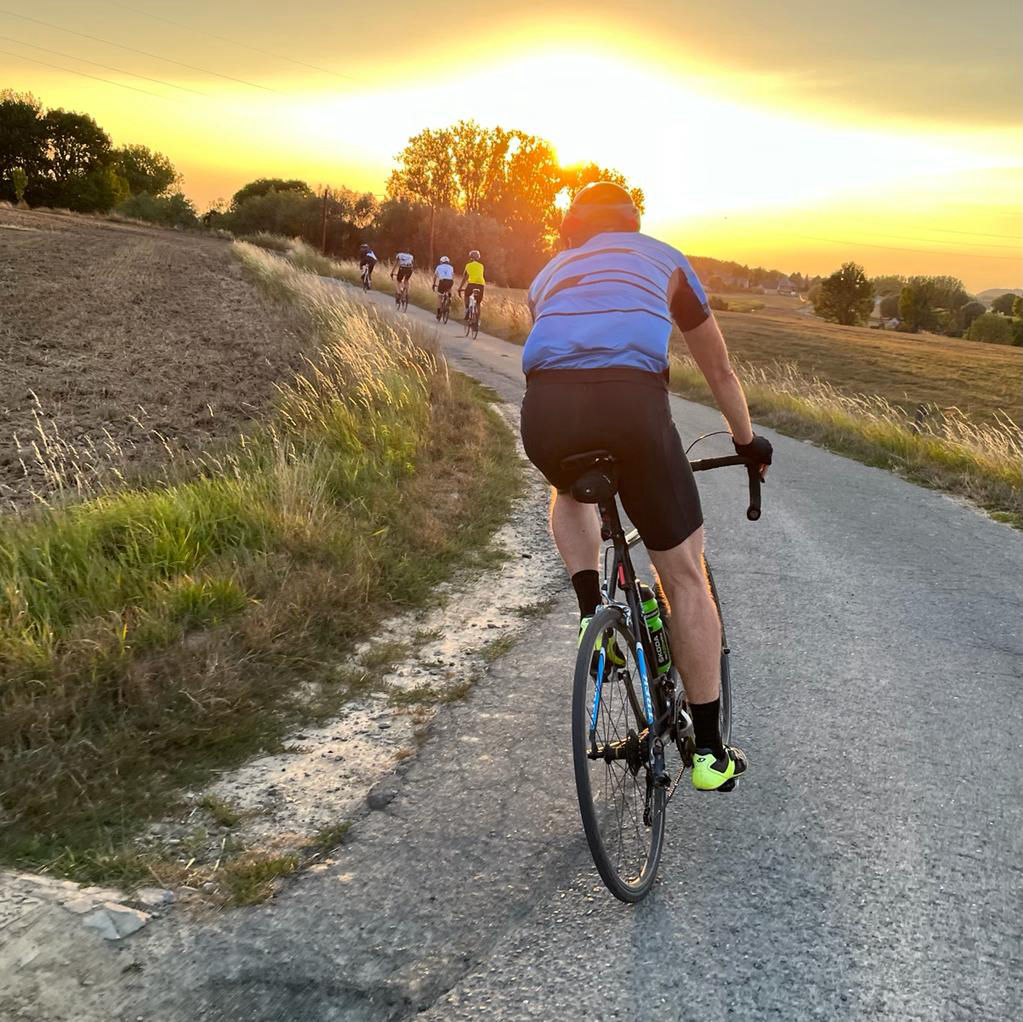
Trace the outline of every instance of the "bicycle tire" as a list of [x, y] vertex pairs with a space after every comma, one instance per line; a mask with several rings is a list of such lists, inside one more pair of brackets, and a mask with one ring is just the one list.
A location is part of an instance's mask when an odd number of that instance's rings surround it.
[[[629, 659], [636, 663], [636, 640], [625, 624], [621, 609], [603, 606], [594, 615], [579, 644], [573, 688], [572, 715], [573, 757], [577, 793], [584, 831], [597, 871], [608, 890], [622, 902], [636, 903], [648, 894], [655, 880], [663, 848], [666, 799], [665, 788], [654, 784], [645, 763], [634, 769], [624, 758], [612, 762], [589, 758], [595, 682], [590, 670], [597, 639], [609, 630], [627, 651], [625, 679], [614, 675], [622, 672], [609, 672], [603, 681], [597, 717], [606, 706], [611, 723], [602, 730], [599, 718], [596, 731], [603, 747], [632, 741], [645, 728], [645, 720], [636, 720], [637, 693], [629, 690]], [[615, 807], [618, 837], [616, 848], [608, 849], [600, 816], [608, 817], [609, 837], [614, 828], [606, 798], [617, 791], [621, 796], [621, 812]], [[636, 843], [636, 862], [643, 860], [638, 872], [623, 862], [626, 823]], [[604, 766], [604, 806], [599, 809], [591, 778], [591, 770]], [[622, 725], [632, 722], [625, 735], [614, 721], [616, 692]], [[649, 822], [635, 814], [641, 796], [644, 811], [649, 804]], [[620, 773], [620, 784], [614, 779]]]

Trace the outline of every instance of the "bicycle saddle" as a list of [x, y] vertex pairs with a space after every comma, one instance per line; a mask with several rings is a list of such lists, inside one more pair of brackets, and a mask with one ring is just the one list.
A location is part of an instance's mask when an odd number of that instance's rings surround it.
[[563, 459], [560, 464], [561, 470], [569, 477], [573, 479], [569, 492], [574, 499], [582, 503], [598, 503], [611, 500], [617, 491], [618, 485], [618, 467], [612, 454], [605, 450], [597, 450], [576, 455]]

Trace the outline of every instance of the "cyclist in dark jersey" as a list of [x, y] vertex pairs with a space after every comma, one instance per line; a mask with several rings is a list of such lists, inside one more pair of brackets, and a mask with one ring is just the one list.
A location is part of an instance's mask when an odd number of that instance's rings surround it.
[[360, 257], [359, 262], [360, 272], [365, 271], [367, 284], [371, 283], [373, 270], [377, 262], [377, 258], [368, 244], [362, 243], [359, 249]]
[[695, 481], [671, 416], [667, 390], [669, 337], [674, 319], [730, 427], [737, 452], [757, 458], [763, 475], [772, 458], [771, 443], [753, 433], [742, 387], [731, 367], [725, 343], [696, 275], [680, 251], [639, 232], [639, 213], [628, 192], [614, 184], [599, 183], [585, 187], [575, 198], [563, 221], [562, 235], [569, 247], [551, 259], [533, 281], [527, 298], [535, 321], [522, 355], [528, 387], [522, 404], [521, 429], [526, 454], [556, 489], [551, 510], [552, 532], [577, 594], [583, 630], [599, 604], [599, 523], [592, 507], [575, 501], [568, 492], [573, 482], [560, 466], [564, 458], [599, 449], [609, 450], [619, 464], [621, 502], [648, 549], [671, 608], [670, 634], [673, 657], [683, 678], [697, 746], [692, 775], [695, 788], [712, 791], [745, 771], [748, 762], [740, 749], [723, 745], [719, 729], [721, 625], [704, 577], [702, 512]]

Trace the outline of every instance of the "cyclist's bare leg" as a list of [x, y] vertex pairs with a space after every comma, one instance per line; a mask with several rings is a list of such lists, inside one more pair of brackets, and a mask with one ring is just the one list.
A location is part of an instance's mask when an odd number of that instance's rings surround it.
[[570, 496], [553, 491], [550, 514], [551, 526], [555, 543], [571, 577], [581, 571], [598, 570], [601, 540], [599, 521], [593, 505], [579, 503]]
[[659, 577], [670, 605], [670, 640], [674, 660], [685, 683], [686, 697], [690, 703], [702, 704], [716, 700], [720, 693], [720, 668], [721, 636], [720, 621], [708, 587], [702, 561], [704, 532], [701, 526], [682, 543], [666, 551], [650, 551], [650, 557]]

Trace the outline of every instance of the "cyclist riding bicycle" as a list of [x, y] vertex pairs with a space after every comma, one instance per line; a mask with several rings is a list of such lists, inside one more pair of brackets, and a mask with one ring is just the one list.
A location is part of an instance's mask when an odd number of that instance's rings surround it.
[[[445, 255], [440, 257], [439, 262], [434, 271], [433, 289], [441, 296], [451, 293], [454, 277], [454, 269], [448, 257]], [[441, 315], [441, 308], [439, 304], [435, 317], [440, 321]]]
[[573, 500], [562, 460], [587, 452], [607, 449], [619, 463], [619, 493], [625, 510], [645, 543], [670, 607], [669, 635], [673, 658], [682, 676], [695, 736], [693, 787], [714, 791], [747, 769], [747, 759], [740, 749], [723, 745], [719, 727], [721, 627], [703, 570], [703, 516], [695, 481], [671, 415], [667, 393], [669, 337], [674, 319], [729, 425], [736, 452], [756, 459], [764, 476], [773, 454], [768, 439], [754, 435], [743, 390], [731, 366], [724, 339], [688, 260], [677, 249], [639, 232], [640, 214], [627, 190], [601, 181], [579, 191], [564, 217], [561, 233], [569, 248], [553, 257], [532, 282], [527, 298], [535, 322], [524, 346], [522, 365], [528, 381], [521, 413], [521, 432], [526, 455], [554, 487], [550, 519], [555, 542], [570, 575], [581, 614], [580, 637], [601, 601], [598, 568], [601, 535], [594, 508]]
[[367, 284], [371, 282], [373, 270], [377, 262], [377, 258], [368, 244], [362, 243], [359, 248], [359, 261], [360, 273], [364, 271]]
[[396, 279], [397, 283], [397, 290], [401, 291], [403, 283], [407, 289], [407, 283], [411, 278], [414, 267], [414, 257], [410, 250], [407, 248], [395, 254], [395, 264], [390, 273], [392, 280]]
[[484, 267], [480, 260], [480, 251], [472, 250], [469, 255], [458, 290], [459, 297], [463, 297], [465, 305], [465, 312], [464, 319], [468, 320], [470, 295], [476, 293], [477, 311], [480, 311], [485, 287]]

